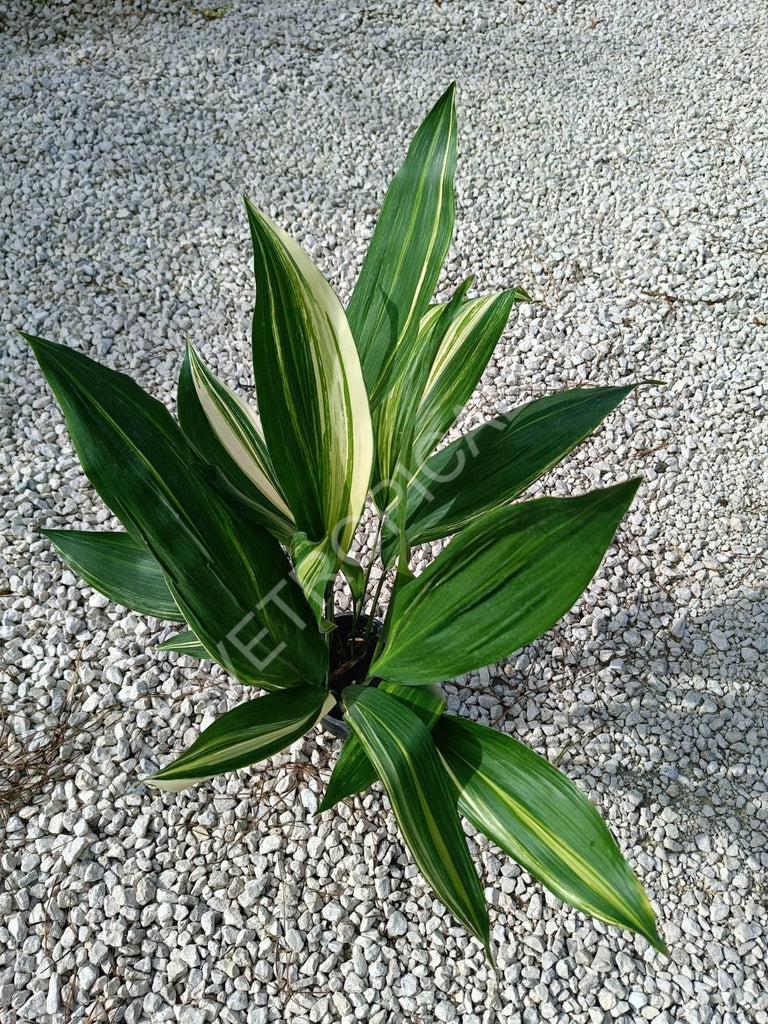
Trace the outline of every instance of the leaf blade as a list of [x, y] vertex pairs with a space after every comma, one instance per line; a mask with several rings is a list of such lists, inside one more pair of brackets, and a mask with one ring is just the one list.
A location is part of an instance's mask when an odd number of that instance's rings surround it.
[[256, 524], [242, 521], [238, 512], [211, 489], [193, 468], [194, 458], [178, 426], [164, 406], [140, 389], [130, 378], [62, 345], [24, 334], [62, 407], [69, 431], [87, 477], [133, 537], [145, 545], [164, 570], [170, 591], [182, 614], [209, 653], [242, 681], [268, 688], [291, 686], [302, 680], [317, 684], [323, 679], [328, 653], [304, 598], [277, 540]]
[[[368, 789], [379, 777], [356, 733], [350, 732], [337, 759], [324, 795], [316, 813], [321, 813], [342, 800]], [[446, 700], [437, 686], [413, 688], [382, 680], [379, 685], [379, 689], [397, 698], [421, 718], [427, 729], [431, 729], [445, 709]]]
[[447, 536], [464, 528], [489, 511], [509, 503], [583, 441], [638, 385], [568, 390], [529, 403], [478, 427], [428, 459], [409, 487], [406, 529], [410, 543], [414, 545]]
[[161, 567], [145, 546], [126, 533], [119, 532], [46, 529], [40, 531], [72, 569], [90, 585], [113, 601], [135, 611], [170, 621], [185, 621], [170, 591]]
[[473, 280], [472, 276], [462, 283], [447, 304], [435, 307], [436, 315], [427, 314], [425, 328], [412, 331], [400, 339], [391, 359], [382, 386], [385, 393], [374, 413], [376, 441], [376, 456], [374, 468], [374, 494], [377, 505], [382, 509], [391, 504], [393, 496], [405, 495], [413, 470], [413, 443], [419, 405], [430, 374], [430, 368], [446, 332], [465, 304], [465, 295]]
[[203, 660], [208, 659], [210, 656], [208, 652], [200, 643], [195, 634], [192, 630], [186, 630], [171, 637], [157, 645], [157, 651], [169, 651], [181, 653]]
[[665, 953], [646, 894], [618, 848], [595, 807], [565, 775], [525, 745], [511, 737], [479, 724], [452, 716], [443, 716], [434, 730], [435, 743], [458, 792], [460, 813], [562, 900], [586, 913], [644, 935], [654, 947]]
[[371, 667], [371, 674], [410, 685], [450, 678], [498, 661], [548, 630], [576, 601], [596, 571], [640, 483], [640, 478], [573, 498], [543, 498], [498, 509], [461, 531], [419, 577], [395, 589], [387, 645]]
[[366, 574], [361, 564], [349, 555], [342, 560], [340, 567], [341, 571], [345, 578], [349, 587], [352, 600], [354, 606], [360, 605], [365, 596]]
[[204, 461], [215, 467], [231, 487], [248, 499], [254, 512], [260, 516], [262, 524], [282, 540], [288, 540], [295, 528], [290, 511], [280, 490], [266, 445], [257, 412], [238, 395], [223, 384], [208, 368], [189, 342], [178, 380], [177, 405], [181, 429]]
[[371, 687], [350, 687], [342, 694], [345, 716], [362, 743], [384, 785], [399, 827], [419, 869], [445, 905], [483, 945], [490, 960], [489, 922], [482, 889], [471, 859], [457, 813], [455, 801], [430, 734], [417, 715], [394, 697]]
[[337, 556], [330, 537], [325, 537], [318, 543], [311, 543], [304, 532], [297, 532], [292, 539], [291, 548], [296, 575], [308, 602], [312, 608], [319, 623], [324, 615], [324, 600], [328, 584], [334, 580], [337, 562]]
[[459, 307], [454, 317], [447, 323], [427, 380], [417, 413], [417, 426], [413, 444], [413, 462], [419, 468], [450, 428], [474, 390], [504, 330], [513, 306], [529, 297], [522, 289], [512, 289], [497, 295], [469, 300]]
[[256, 299], [253, 320], [253, 355], [255, 379], [264, 433], [269, 450], [282, 452], [274, 469], [297, 526], [313, 543], [331, 535], [340, 558], [346, 552], [365, 503], [373, 459], [373, 435], [367, 396], [358, 354], [343, 308], [328, 282], [300, 247], [289, 236], [246, 200], [254, 252]]
[[422, 122], [411, 143], [405, 160], [389, 187], [347, 311], [349, 322], [357, 344], [372, 410], [380, 403], [389, 362], [402, 339], [418, 329], [419, 320], [432, 295], [452, 237], [455, 206], [453, 192], [456, 158], [455, 85], [451, 84]]
[[197, 782], [257, 763], [288, 747], [307, 732], [335, 703], [335, 699], [320, 687], [298, 686], [286, 691], [278, 692], [255, 698], [230, 710], [202, 732], [187, 751], [164, 768], [142, 781], [151, 786], [172, 792], [177, 792]]

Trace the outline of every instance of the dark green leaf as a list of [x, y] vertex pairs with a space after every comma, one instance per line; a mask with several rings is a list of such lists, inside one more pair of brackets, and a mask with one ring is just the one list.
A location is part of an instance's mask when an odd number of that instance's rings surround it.
[[544, 498], [492, 511], [461, 532], [419, 577], [395, 589], [389, 631], [383, 652], [371, 668], [371, 674], [410, 685], [447, 679], [500, 660], [548, 630], [576, 601], [596, 571], [641, 481], [636, 480], [569, 499]]
[[327, 649], [280, 545], [267, 531], [240, 516], [193, 468], [194, 457], [178, 426], [163, 405], [142, 391], [130, 378], [98, 364], [72, 349], [25, 335], [60, 402], [83, 469], [98, 492], [135, 539], [143, 542], [162, 568], [180, 611], [209, 653], [244, 682], [271, 688], [323, 680], [327, 663]]
[[442, 716], [433, 733], [439, 752], [457, 789], [460, 811], [469, 821], [561, 899], [585, 913], [644, 935], [653, 946], [663, 952], [667, 950], [657, 931], [652, 910], [643, 889], [618, 848], [594, 806], [584, 797], [573, 783], [546, 760], [515, 739], [487, 727], [451, 716]]
[[358, 561], [350, 556], [346, 556], [343, 560], [340, 567], [349, 587], [354, 605], [359, 605], [365, 596], [366, 574], [361, 565]]
[[126, 533], [47, 529], [40, 531], [53, 545], [70, 567], [90, 585], [117, 603], [136, 611], [171, 621], [183, 621], [183, 617], [168, 587], [162, 568], [146, 547]]
[[421, 872], [442, 901], [483, 945], [490, 960], [489, 921], [482, 888], [471, 860], [456, 808], [456, 799], [428, 729], [418, 716], [404, 704], [391, 695], [371, 687], [348, 687], [342, 695], [345, 717], [360, 740], [385, 788], [402, 834]]
[[409, 486], [406, 531], [411, 546], [452, 535], [489, 511], [511, 502], [544, 473], [558, 463], [594, 430], [602, 421], [637, 385], [568, 390], [534, 401], [490, 421], [447, 446], [429, 459]]

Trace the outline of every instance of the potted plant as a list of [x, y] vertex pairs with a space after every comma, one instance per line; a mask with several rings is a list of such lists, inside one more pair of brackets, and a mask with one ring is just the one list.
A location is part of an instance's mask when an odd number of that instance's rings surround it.
[[[85, 473], [126, 532], [42, 531], [86, 582], [122, 605], [187, 627], [160, 648], [219, 661], [239, 683], [264, 691], [220, 717], [181, 755], [144, 781], [170, 791], [265, 759], [325, 720], [347, 734], [319, 811], [377, 782], [383, 786], [411, 855], [437, 895], [490, 954], [488, 911], [462, 828], [463, 816], [561, 898], [587, 913], [644, 935], [657, 949], [664, 949], [646, 896], [592, 804], [562, 773], [512, 736], [447, 713], [439, 682], [500, 660], [546, 631], [573, 605], [595, 572], [639, 485], [637, 479], [570, 498], [514, 499], [593, 431], [636, 385], [571, 389], [523, 405], [446, 444], [444, 440], [478, 381], [516, 302], [529, 298], [521, 289], [470, 298], [471, 278], [445, 304], [431, 301], [453, 232], [456, 119], [452, 86], [427, 115], [388, 191], [361, 272], [346, 310], [316, 266], [289, 236], [248, 201], [256, 280], [253, 349], [256, 401], [246, 400], [219, 381], [190, 344], [178, 383], [177, 419], [127, 377], [68, 347], [24, 334], [59, 401]], [[376, 520], [377, 574], [349, 554], [368, 501]], [[413, 546], [449, 537], [451, 542], [416, 576], [410, 567]], [[352, 606], [343, 615], [336, 606], [343, 577]], [[386, 610], [381, 600], [386, 580], [392, 585]]]

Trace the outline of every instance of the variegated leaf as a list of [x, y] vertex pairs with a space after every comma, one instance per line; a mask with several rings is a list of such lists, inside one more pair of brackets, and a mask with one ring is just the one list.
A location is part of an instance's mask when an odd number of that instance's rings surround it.
[[565, 775], [516, 739], [479, 724], [452, 716], [443, 716], [433, 731], [437, 747], [457, 790], [460, 811], [469, 821], [561, 899], [587, 914], [643, 934], [656, 949], [666, 953], [666, 948], [656, 928], [653, 912], [641, 885], [620, 852], [597, 810]]
[[641, 481], [637, 479], [572, 498], [542, 498], [505, 507], [486, 514], [454, 537], [452, 541], [418, 577], [394, 589], [386, 643], [369, 674], [412, 686], [447, 679], [498, 661], [547, 631], [577, 600], [596, 571]]
[[190, 630], [186, 630], [171, 637], [157, 645], [157, 649], [161, 651], [170, 651], [183, 653], [189, 656], [204, 660], [210, 658], [210, 654], [201, 644], [194, 632]]
[[240, 509], [210, 488], [196, 468], [193, 451], [167, 409], [126, 376], [101, 365], [73, 349], [24, 334], [62, 406], [69, 430], [86, 475], [135, 540], [146, 546], [163, 570], [171, 593], [182, 615], [211, 655], [244, 683], [275, 689], [303, 682], [319, 684], [326, 674], [328, 650], [279, 542], [268, 531], [243, 516]]
[[[317, 813], [327, 810], [341, 800], [367, 789], [378, 779], [377, 772], [355, 732], [349, 732], [336, 762], [324, 796]], [[395, 697], [417, 714], [430, 730], [445, 709], [446, 700], [438, 686], [408, 687], [382, 679], [378, 688]]]
[[420, 319], [432, 296], [452, 238], [455, 207], [453, 189], [456, 160], [456, 139], [455, 88], [452, 84], [429, 113], [414, 136], [403, 164], [390, 184], [356, 285], [348, 307], [348, 318], [359, 352], [372, 409], [376, 409], [386, 394], [390, 365], [399, 346], [418, 332]]
[[333, 549], [330, 538], [326, 538], [318, 544], [314, 544], [308, 540], [305, 533], [297, 532], [292, 539], [291, 550], [297, 578], [301, 585], [305, 595], [319, 622], [324, 614], [324, 598], [328, 584], [334, 579], [337, 562], [337, 556]]
[[84, 581], [117, 603], [135, 611], [172, 621], [183, 621], [183, 616], [170, 591], [162, 568], [144, 544], [127, 533], [102, 531], [58, 530], [40, 530], [50, 541], [61, 556]]
[[345, 717], [360, 740], [386, 790], [399, 827], [419, 869], [442, 901], [483, 945], [490, 961], [489, 921], [482, 888], [470, 856], [458, 816], [456, 798], [429, 731], [418, 715], [395, 697], [376, 688], [356, 686], [347, 688], [342, 695]]
[[[411, 333], [402, 339], [394, 353], [387, 376], [386, 394], [374, 412], [376, 443], [376, 458], [374, 466], [374, 500], [381, 509], [387, 507], [394, 497], [404, 496], [414, 468], [412, 450], [420, 401], [428, 380], [431, 366], [447, 329], [465, 302], [466, 293], [472, 282], [471, 276], [455, 292], [449, 303], [438, 307], [437, 316], [429, 317], [426, 330]], [[389, 515], [390, 522], [399, 518]]]
[[263, 434], [258, 412], [240, 396], [225, 385], [211, 372], [192, 345], [188, 343], [186, 357], [179, 380], [178, 409], [182, 429], [204, 459], [219, 470], [232, 486], [261, 511], [274, 532], [284, 540], [295, 528], [290, 510], [281, 492]]
[[329, 538], [339, 561], [346, 552], [363, 509], [370, 479], [373, 455], [373, 436], [367, 395], [355, 344], [342, 306], [330, 285], [302, 249], [283, 231], [247, 201], [254, 252], [256, 295], [253, 323], [253, 363], [261, 420], [268, 449], [282, 453], [274, 469], [299, 531], [303, 531], [311, 542], [320, 543]]
[[[537, 399], [489, 421], [447, 445], [429, 458], [409, 484], [405, 530], [411, 546], [458, 532], [491, 511], [508, 504], [544, 473], [559, 462], [594, 430], [600, 423], [637, 385], [569, 389]], [[384, 560], [391, 563], [397, 540], [388, 536], [385, 540], [383, 554]]]
[[335, 698], [320, 687], [297, 686], [286, 690], [256, 698], [229, 711], [205, 730], [184, 754], [167, 766], [143, 781], [150, 786], [173, 792], [177, 792], [200, 781], [259, 762], [289, 746], [303, 735], [334, 706]]
[[[455, 309], [455, 313], [447, 323], [429, 374], [416, 416], [416, 429], [413, 444], [413, 464], [418, 469], [450, 428], [474, 390], [501, 336], [513, 305], [530, 297], [521, 289], [514, 289], [500, 294], [466, 301]], [[433, 315], [431, 310], [420, 329], [420, 335], [426, 331]]]

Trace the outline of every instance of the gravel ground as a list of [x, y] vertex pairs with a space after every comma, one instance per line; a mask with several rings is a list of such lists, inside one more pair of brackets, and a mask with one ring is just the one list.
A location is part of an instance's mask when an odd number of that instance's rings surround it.
[[[2, 699], [9, 732], [28, 741], [77, 707], [49, 785], [8, 819], [0, 856], [0, 1018], [14, 1022], [420, 1022], [767, 1022], [766, 823], [765, 523], [768, 440], [764, 426], [767, 268], [765, 7], [759, 1], [667, 3], [375, 3], [236, 0], [226, 5], [9, 3], [0, 19], [0, 104], [2, 381], [4, 583]], [[171, 796], [136, 784], [242, 695], [221, 672], [154, 649], [170, 628], [109, 604], [63, 568], [37, 530], [111, 522], [77, 466], [58, 408], [11, 325], [71, 343], [130, 373], [171, 405], [183, 340], [191, 336], [225, 379], [246, 389], [251, 279], [243, 191], [293, 232], [347, 298], [385, 187], [417, 122], [451, 79], [457, 78], [460, 125], [457, 238], [444, 277], [446, 289], [474, 270], [482, 291], [520, 283], [536, 300], [517, 313], [467, 413], [465, 424], [565, 385], [659, 378], [668, 386], [643, 389], [539, 489], [566, 494], [642, 472], [646, 482], [595, 582], [559, 627], [511, 659], [446, 688], [453, 708], [514, 733], [561, 765], [597, 803], [650, 894], [672, 953], [667, 960], [638, 939], [571, 913], [479, 836], [473, 838], [492, 910], [499, 976], [431, 895], [410, 863], [378, 789], [317, 821], [312, 817], [338, 741], [318, 732], [266, 766]]]

